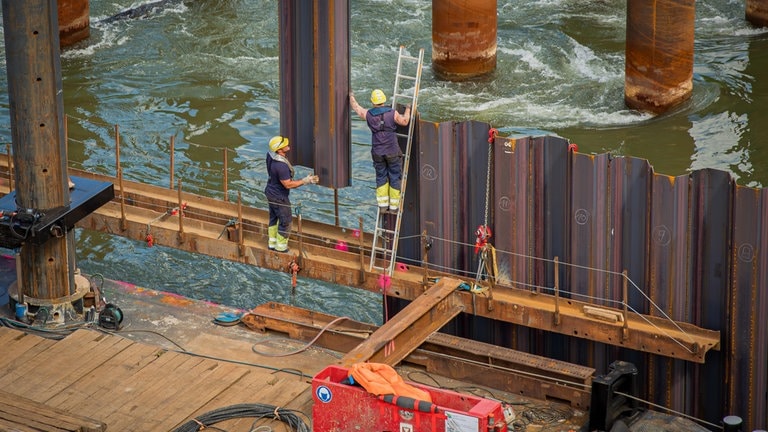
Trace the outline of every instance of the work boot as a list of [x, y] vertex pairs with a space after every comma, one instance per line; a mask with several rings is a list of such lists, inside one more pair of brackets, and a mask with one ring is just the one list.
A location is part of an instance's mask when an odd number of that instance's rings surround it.
[[399, 209], [401, 193], [399, 189], [389, 188], [389, 211], [392, 213], [397, 213]]
[[386, 209], [388, 207], [390, 190], [389, 183], [385, 183], [385, 184], [376, 188], [376, 194], [377, 204], [380, 209], [382, 208]]
[[277, 225], [273, 225], [268, 227], [268, 235], [269, 239], [268, 248], [271, 250], [275, 250], [275, 248], [277, 244], [278, 226]]
[[[287, 253], [289, 249], [288, 248], [288, 238], [283, 236], [278, 232], [276, 234], [276, 242], [274, 250], [278, 252], [280, 252]], [[277, 226], [276, 229], [277, 231]]]

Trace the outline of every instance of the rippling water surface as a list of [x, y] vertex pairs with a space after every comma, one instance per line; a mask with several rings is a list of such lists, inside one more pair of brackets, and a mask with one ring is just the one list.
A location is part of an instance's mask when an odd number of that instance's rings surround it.
[[[694, 87], [692, 99], [666, 115], [654, 117], [627, 109], [623, 103], [626, 2], [555, 0], [540, 1], [498, 0], [498, 67], [492, 75], [461, 83], [437, 81], [426, 61], [419, 103], [423, 120], [483, 120], [510, 136], [556, 134], [578, 143], [580, 151], [647, 158], [657, 172], [677, 176], [703, 167], [728, 171], [742, 185], [757, 187], [768, 185], [768, 109], [768, 30], [754, 28], [744, 20], [744, 1], [698, 0], [696, 4]], [[120, 125], [121, 161], [126, 178], [168, 186], [170, 136], [176, 137], [176, 178], [183, 178], [185, 190], [220, 197], [223, 154], [227, 150], [230, 193], [240, 190], [246, 203], [265, 207], [262, 191], [265, 181], [264, 152], [267, 139], [279, 131], [279, 102], [277, 1], [271, 0], [204, 0], [180, 2], [142, 18], [105, 23], [101, 21], [141, 2], [91, 0], [91, 38], [61, 53], [65, 111], [68, 117], [69, 156], [74, 167], [115, 174], [114, 125]], [[380, 321], [380, 296], [361, 294], [346, 288], [302, 279], [293, 295], [287, 275], [94, 233], [78, 231], [78, 265], [86, 272], [246, 308], [268, 300], [287, 302], [373, 322]], [[392, 89], [398, 46], [403, 45], [413, 53], [424, 47], [427, 60], [431, 54], [431, 7], [429, 1], [403, 0], [351, 1], [352, 88], [362, 96], [374, 88]], [[353, 119], [353, 186], [339, 191], [343, 206], [341, 225], [356, 227], [359, 216], [372, 225], [371, 202], [374, 175], [369, 162], [369, 135], [362, 121]], [[333, 222], [333, 198], [328, 191], [299, 190], [291, 194], [306, 216]], [[0, 143], [11, 142], [6, 76], [0, 73]]]

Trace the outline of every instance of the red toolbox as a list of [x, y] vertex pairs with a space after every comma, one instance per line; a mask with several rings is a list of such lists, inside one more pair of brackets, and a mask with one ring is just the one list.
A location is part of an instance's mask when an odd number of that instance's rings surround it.
[[312, 379], [313, 397], [313, 432], [507, 432], [502, 406], [500, 402], [409, 382], [408, 384], [428, 392], [432, 399], [432, 404], [422, 403], [416, 408], [412, 402], [408, 404], [388, 402], [379, 397], [369, 393], [363, 387], [343, 383], [348, 379], [348, 369], [338, 366], [328, 366]]

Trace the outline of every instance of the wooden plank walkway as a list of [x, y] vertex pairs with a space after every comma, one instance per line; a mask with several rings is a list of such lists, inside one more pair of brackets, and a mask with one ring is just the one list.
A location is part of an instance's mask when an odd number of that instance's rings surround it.
[[[77, 330], [61, 340], [57, 341], [0, 326], [0, 388], [11, 396], [16, 395], [62, 412], [103, 422], [109, 431], [170, 431], [194, 417], [218, 408], [245, 403], [269, 404], [302, 412], [307, 416], [303, 419], [309, 426], [311, 414], [311, 377], [211, 359], [181, 352], [170, 351], [114, 335], [88, 329]], [[232, 432], [252, 430], [254, 418], [224, 421], [216, 425]]]

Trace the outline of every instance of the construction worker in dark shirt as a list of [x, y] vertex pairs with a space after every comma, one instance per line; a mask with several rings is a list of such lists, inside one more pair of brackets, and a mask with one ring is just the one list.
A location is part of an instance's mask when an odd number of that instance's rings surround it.
[[372, 148], [371, 153], [376, 175], [376, 194], [377, 204], [380, 210], [393, 212], [397, 211], [400, 205], [400, 198], [403, 162], [403, 155], [397, 140], [396, 130], [398, 125], [407, 126], [410, 119], [410, 105], [407, 105], [403, 115], [388, 106], [384, 106], [387, 100], [383, 90], [375, 89], [371, 94], [371, 101], [374, 106], [370, 109], [366, 109], [360, 106], [356, 100], [353, 93], [350, 93], [350, 106], [367, 124], [372, 133]]
[[290, 150], [289, 139], [281, 136], [273, 136], [269, 142], [269, 151], [266, 157], [267, 170], [269, 178], [264, 191], [269, 204], [269, 223], [268, 227], [269, 243], [269, 249], [281, 252], [288, 252], [288, 240], [291, 229], [292, 220], [291, 205], [289, 198], [290, 189], [296, 188], [308, 184], [317, 184], [320, 177], [311, 174], [300, 180], [293, 180], [294, 169], [285, 154]]

